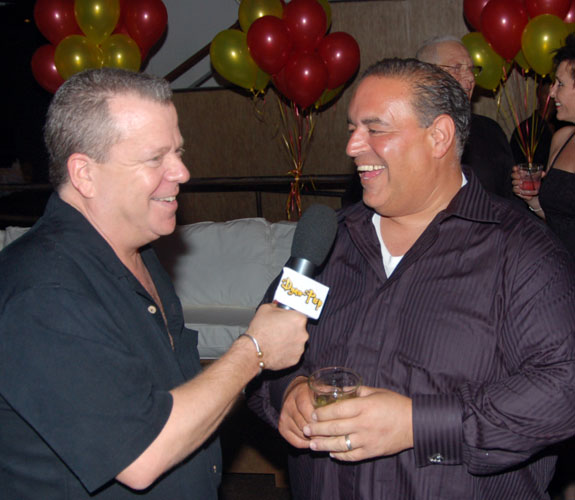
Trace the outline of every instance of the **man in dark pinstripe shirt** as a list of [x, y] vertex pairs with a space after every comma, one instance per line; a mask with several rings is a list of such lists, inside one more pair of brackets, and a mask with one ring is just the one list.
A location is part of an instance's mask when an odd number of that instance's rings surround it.
[[[508, 201], [486, 193], [471, 170], [461, 167], [460, 158], [469, 128], [469, 100], [457, 81], [435, 66], [414, 60], [388, 59], [367, 69], [350, 103], [348, 155], [354, 158], [363, 188], [363, 201], [340, 212], [337, 241], [318, 280], [331, 288], [320, 322], [309, 326], [310, 342], [300, 367], [281, 378], [263, 379], [250, 398], [250, 406], [299, 450], [290, 457], [290, 479], [295, 500], [442, 499], [549, 499], [547, 491], [556, 460], [549, 446], [575, 434], [575, 271], [567, 252], [543, 225], [514, 209]], [[306, 376], [318, 367], [346, 365], [363, 375], [360, 397], [313, 409]]]

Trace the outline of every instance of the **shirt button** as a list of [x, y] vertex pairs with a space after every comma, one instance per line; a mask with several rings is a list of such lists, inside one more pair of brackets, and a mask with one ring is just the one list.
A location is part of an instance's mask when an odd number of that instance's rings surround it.
[[439, 453], [435, 453], [428, 458], [429, 462], [436, 464], [439, 464], [443, 462], [444, 461], [444, 457]]
[[148, 306], [148, 309], [147, 309], [149, 313], [154, 314], [157, 312], [157, 308], [153, 305]]

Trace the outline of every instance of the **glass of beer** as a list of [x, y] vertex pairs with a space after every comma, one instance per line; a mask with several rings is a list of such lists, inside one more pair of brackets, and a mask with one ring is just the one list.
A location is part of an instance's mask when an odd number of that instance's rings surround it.
[[313, 404], [316, 408], [330, 404], [342, 400], [356, 397], [358, 389], [362, 382], [361, 376], [354, 371], [348, 368], [337, 366], [320, 369], [311, 374], [308, 380], [308, 384], [313, 394]]

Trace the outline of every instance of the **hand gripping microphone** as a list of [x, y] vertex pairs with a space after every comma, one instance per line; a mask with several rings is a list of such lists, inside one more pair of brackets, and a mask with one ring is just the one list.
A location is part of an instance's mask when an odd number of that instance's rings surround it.
[[318, 269], [324, 262], [333, 244], [337, 230], [337, 218], [334, 210], [324, 205], [316, 204], [311, 206], [304, 212], [295, 229], [291, 250], [291, 255], [284, 268], [284, 272], [274, 296], [280, 307], [287, 309], [295, 309], [313, 318], [319, 317], [328, 288], [312, 279]]

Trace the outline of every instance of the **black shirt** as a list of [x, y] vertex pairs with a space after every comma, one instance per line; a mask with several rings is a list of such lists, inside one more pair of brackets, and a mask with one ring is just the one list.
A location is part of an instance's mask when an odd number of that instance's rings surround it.
[[168, 418], [172, 407], [171, 389], [185, 382], [201, 370], [197, 350], [197, 333], [184, 327], [182, 309], [169, 278], [150, 247], [142, 249], [142, 256], [163, 302], [167, 320], [175, 345], [173, 351], [159, 308], [136, 279], [120, 261], [107, 243], [82, 215], [54, 194], [50, 200], [43, 218], [29, 231], [0, 253], [0, 440], [0, 497], [4, 500], [58, 500], [151, 498], [160, 500], [193, 499], [216, 499], [220, 475], [220, 455], [218, 442], [207, 444], [184, 463], [169, 472], [144, 492], [134, 492], [114, 480], [115, 476], [136, 459], [158, 435]]

